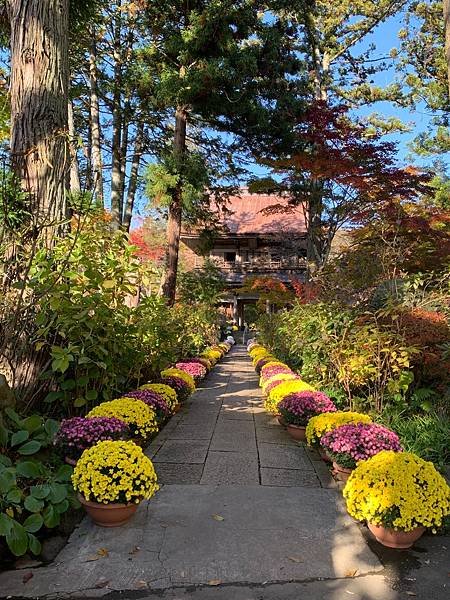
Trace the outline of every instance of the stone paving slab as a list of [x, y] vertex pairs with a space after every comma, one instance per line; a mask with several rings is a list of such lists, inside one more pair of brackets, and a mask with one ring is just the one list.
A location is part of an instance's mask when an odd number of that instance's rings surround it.
[[258, 443], [272, 443], [281, 445], [285, 445], [293, 447], [299, 447], [299, 444], [294, 440], [277, 424], [277, 425], [270, 427], [262, 427], [256, 429], [256, 435]]
[[162, 463], [158, 463], [157, 470], [159, 485], [186, 484], [198, 484], [200, 483], [204, 467], [203, 464], [196, 464]]
[[261, 467], [260, 471], [261, 477], [261, 484], [267, 486], [274, 486], [291, 487], [295, 486], [306, 487], [321, 487], [321, 483], [317, 475], [314, 471], [305, 471], [297, 469], [287, 469], [269, 468]]
[[227, 452], [209, 451], [200, 484], [213, 484], [222, 485], [239, 484], [244, 485], [259, 484], [258, 462], [256, 454], [252, 453], [234, 452]]
[[256, 442], [255, 431], [253, 421], [250, 422], [237, 420], [222, 420], [217, 423], [211, 442], [210, 451], [227, 451], [254, 452], [256, 459]]
[[208, 441], [186, 440], [176, 440], [168, 439], [156, 453], [152, 460], [156, 463], [179, 463], [202, 464], [205, 462], [208, 451]]
[[[335, 491], [312, 488], [248, 486], [171, 485], [165, 487], [149, 502], [140, 507], [135, 521], [117, 531], [91, 526], [87, 519], [72, 536], [71, 541], [51, 567], [35, 570], [33, 578], [24, 586], [21, 572], [0, 575], [0, 588], [4, 595], [13, 594], [31, 597], [58, 591], [59, 598], [76, 590], [86, 594], [104, 581], [103, 593], [113, 590], [142, 590], [142, 582], [151, 587], [164, 589], [179, 585], [204, 585], [213, 580], [228, 584], [239, 582], [257, 584], [280, 581], [306, 581], [319, 578], [330, 579], [345, 577], [345, 573], [356, 570], [362, 575], [380, 571], [382, 566], [366, 545], [356, 524], [345, 513]], [[100, 547], [108, 550], [108, 557], [94, 560]]]
[[294, 447], [278, 444], [262, 442], [258, 444], [260, 463], [261, 467], [281, 468], [292, 469], [314, 470], [313, 464], [309, 459], [306, 452], [303, 447], [298, 446]]

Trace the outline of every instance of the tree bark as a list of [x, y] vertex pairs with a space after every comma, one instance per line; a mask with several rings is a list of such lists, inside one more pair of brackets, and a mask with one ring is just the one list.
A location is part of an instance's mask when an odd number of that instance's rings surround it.
[[68, 105], [68, 127], [71, 153], [70, 176], [70, 191], [73, 193], [78, 193], [81, 191], [81, 187], [79, 170], [79, 166], [77, 154], [77, 146], [75, 138], [76, 137], [75, 133], [74, 118], [73, 105], [72, 100], [69, 100]]
[[69, 78], [68, 55], [68, 28], [69, 0], [8, 0], [7, 8], [11, 27], [11, 151], [12, 167], [23, 187], [29, 194], [32, 212], [37, 233], [50, 244], [54, 234], [61, 231], [66, 217], [66, 198], [69, 181], [70, 155], [68, 140], [68, 96]]
[[[168, 305], [172, 306], [175, 302], [179, 252], [182, 217], [182, 200], [183, 182], [180, 180], [173, 192], [169, 209], [167, 229], [167, 245], [166, 268], [161, 285], [160, 294], [165, 296]], [[174, 153], [181, 163], [186, 150], [187, 111], [185, 107], [177, 107], [175, 117]]]
[[138, 124], [131, 167], [126, 201], [124, 215], [123, 226], [124, 230], [130, 231], [133, 210], [136, 194], [139, 170], [143, 147], [144, 127], [144, 122], [141, 120]]
[[111, 151], [112, 157], [111, 188], [111, 204], [112, 224], [115, 229], [120, 228], [122, 222], [121, 205], [121, 199], [120, 199], [122, 188], [121, 183], [122, 161], [122, 96], [122, 64], [123, 58], [122, 54], [121, 41], [122, 18], [120, 11], [121, 4], [119, 1], [117, 8], [118, 12], [115, 18], [114, 27], [113, 55], [114, 59], [114, 72], [112, 117], [112, 147]]
[[103, 173], [103, 162], [101, 146], [101, 136], [100, 115], [98, 91], [97, 60], [97, 51], [95, 37], [95, 32], [92, 33], [92, 42], [89, 57], [89, 76], [90, 98], [90, 124], [91, 154], [93, 189], [96, 198], [99, 203], [104, 204]]
[[450, 0], [443, 0], [443, 10], [445, 30], [445, 53], [447, 65], [447, 73], [448, 85], [449, 99], [450, 97]]

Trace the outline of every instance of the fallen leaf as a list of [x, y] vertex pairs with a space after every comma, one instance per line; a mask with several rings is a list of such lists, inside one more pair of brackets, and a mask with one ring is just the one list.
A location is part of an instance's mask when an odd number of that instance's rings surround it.
[[409, 596], [416, 596], [416, 593], [415, 593], [411, 591], [406, 591], [405, 593]]
[[96, 561], [100, 559], [100, 556], [96, 555], [92, 555], [94, 556], [90, 556], [83, 562], [89, 562]]
[[356, 570], [350, 570], [346, 572], [345, 572], [344, 576], [348, 578], [349, 577], [353, 577], [357, 574], [358, 570], [359, 569], [354, 569]]
[[97, 552], [98, 556], [102, 557], [106, 557], [109, 556], [109, 551], [105, 548], [100, 548]]
[[147, 582], [143, 580], [139, 580], [138, 582], [137, 580], [137, 587], [140, 589], [144, 589], [148, 588], [148, 584]]
[[222, 580], [218, 579], [213, 579], [208, 581], [208, 585], [212, 586], [216, 586], [221, 584], [222, 582]]
[[213, 517], [212, 518], [217, 521], [224, 521], [224, 517], [220, 516], [222, 515], [215, 514], [211, 516]]
[[103, 588], [107, 586], [109, 582], [105, 577], [101, 577], [97, 582], [96, 581], [95, 588], [99, 589]]
[[31, 578], [33, 578], [34, 573], [30, 571], [26, 573], [23, 576], [22, 580], [24, 584], [28, 582]]
[[347, 594], [354, 595], [356, 595], [354, 593], [348, 590], [345, 590]]
[[299, 563], [304, 562], [302, 558], [301, 557], [291, 556], [286, 557], [291, 561], [295, 563]]
[[139, 546], [135, 546], [129, 553], [130, 554], [134, 554], [138, 553], [141, 549]]

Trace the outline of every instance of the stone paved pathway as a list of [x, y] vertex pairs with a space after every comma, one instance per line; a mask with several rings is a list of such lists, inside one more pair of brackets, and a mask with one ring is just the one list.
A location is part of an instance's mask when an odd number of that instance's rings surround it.
[[[432, 591], [434, 600], [448, 599], [448, 538], [426, 538], [422, 554], [404, 553], [405, 559], [383, 552], [372, 543], [388, 570], [371, 550], [360, 528], [347, 514], [325, 466], [316, 456], [291, 440], [279, 425], [263, 411], [257, 377], [243, 347], [237, 347], [218, 365], [180, 413], [172, 419], [148, 449], [159, 476], [161, 489], [151, 501], [142, 504], [132, 522], [119, 529], [97, 528], [86, 518], [52, 565], [33, 570], [33, 577], [24, 582], [24, 571], [0, 573], [0, 598], [44, 598], [52, 599], [108, 597], [112, 600], [132, 599], [253, 600], [396, 600]], [[412, 569], [419, 567], [421, 577], [406, 577]]]
[[328, 487], [333, 486], [328, 470], [316, 454], [309, 452], [292, 440], [273, 418], [265, 412], [256, 374], [243, 347], [236, 347], [216, 368], [202, 387], [162, 432], [152, 444], [148, 453], [154, 462], [161, 484], [244, 485]]

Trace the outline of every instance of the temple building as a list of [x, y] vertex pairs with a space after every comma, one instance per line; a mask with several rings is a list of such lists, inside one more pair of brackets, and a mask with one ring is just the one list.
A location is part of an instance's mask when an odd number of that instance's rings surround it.
[[239, 292], [239, 288], [249, 276], [276, 278], [288, 285], [293, 279], [304, 280], [306, 269], [306, 239], [307, 229], [303, 207], [289, 207], [286, 199], [277, 195], [254, 193], [249, 193], [246, 189], [242, 189], [240, 194], [229, 198], [225, 208], [217, 208], [220, 226], [220, 232], [216, 235], [206, 254], [202, 251], [203, 247], [201, 237], [198, 231], [185, 229], [182, 233], [183, 252], [192, 268], [201, 268], [206, 258], [212, 260], [222, 271], [228, 290], [224, 295], [222, 303], [229, 316], [233, 317], [238, 325], [242, 326], [244, 322], [245, 305], [255, 303], [259, 299], [257, 294], [244, 294]]

